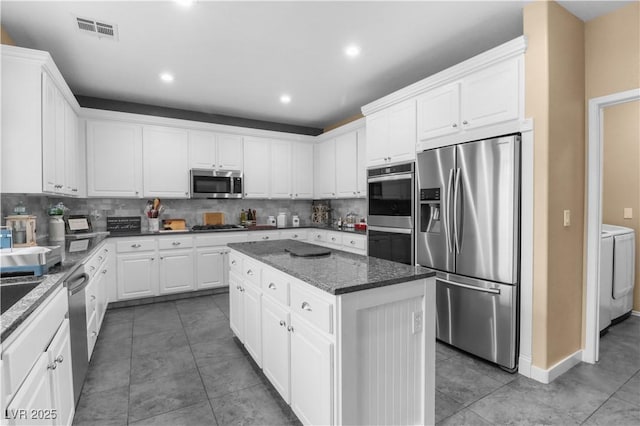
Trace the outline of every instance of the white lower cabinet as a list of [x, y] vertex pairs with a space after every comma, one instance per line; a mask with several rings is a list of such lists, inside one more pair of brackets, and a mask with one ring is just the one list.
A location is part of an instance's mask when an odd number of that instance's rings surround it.
[[270, 381], [278, 392], [287, 403], [291, 403], [290, 394], [291, 390], [290, 385], [290, 334], [288, 328], [290, 325], [290, 315], [288, 309], [268, 297], [264, 297], [262, 303], [262, 328], [263, 340], [262, 367], [265, 375]]
[[230, 312], [229, 318], [230, 322], [230, 328], [242, 343], [244, 340], [244, 305], [243, 300], [242, 279], [238, 276], [233, 271], [230, 273], [229, 286]]
[[118, 300], [133, 299], [154, 296], [159, 294], [158, 272], [157, 261], [155, 252], [143, 252], [145, 253], [127, 254], [118, 254], [117, 267], [117, 272]]
[[188, 249], [166, 250], [160, 250], [160, 260], [159, 264], [160, 268], [159, 274], [160, 288], [160, 293], [163, 294], [190, 291], [194, 290], [194, 258], [193, 249]]
[[73, 392], [69, 322], [65, 317], [68, 308], [66, 289], [61, 287], [52, 295], [2, 344], [2, 400], [3, 424], [14, 425], [71, 425], [73, 419], [75, 404]]
[[223, 287], [226, 285], [224, 272], [225, 270], [226, 249], [221, 247], [214, 248], [198, 248], [196, 252], [196, 287], [198, 290], [202, 289]]
[[247, 350], [259, 366], [262, 366], [262, 340], [261, 317], [261, 293], [259, 289], [255, 288], [253, 284], [249, 284], [246, 281], [242, 288], [243, 306], [244, 339], [243, 342]]
[[298, 319], [296, 315], [292, 315], [290, 331], [291, 341], [291, 407], [303, 424], [312, 425], [329, 425], [334, 424], [332, 411], [333, 395], [333, 369], [334, 347], [332, 342], [304, 322]]

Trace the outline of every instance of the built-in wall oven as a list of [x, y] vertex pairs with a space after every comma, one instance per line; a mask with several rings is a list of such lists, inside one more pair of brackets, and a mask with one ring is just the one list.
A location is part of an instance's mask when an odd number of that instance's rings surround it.
[[415, 193], [414, 170], [414, 163], [406, 163], [397, 165], [368, 169], [368, 255], [407, 264], [414, 264], [414, 197]]

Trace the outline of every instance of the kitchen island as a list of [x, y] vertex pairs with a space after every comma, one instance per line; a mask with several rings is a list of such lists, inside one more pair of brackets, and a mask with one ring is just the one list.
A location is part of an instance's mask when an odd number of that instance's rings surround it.
[[304, 424], [434, 424], [435, 363], [435, 271], [290, 240], [230, 244], [230, 327], [275, 388]]

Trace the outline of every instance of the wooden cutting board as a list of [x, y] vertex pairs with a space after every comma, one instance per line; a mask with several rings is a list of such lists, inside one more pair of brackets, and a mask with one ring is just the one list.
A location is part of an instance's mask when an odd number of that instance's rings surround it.
[[205, 212], [207, 213], [203, 213], [203, 224], [206, 225], [215, 225], [224, 224], [225, 222], [224, 213], [220, 212]]
[[163, 222], [163, 229], [180, 230], [185, 230], [186, 228], [186, 220], [184, 219], [164, 219]]

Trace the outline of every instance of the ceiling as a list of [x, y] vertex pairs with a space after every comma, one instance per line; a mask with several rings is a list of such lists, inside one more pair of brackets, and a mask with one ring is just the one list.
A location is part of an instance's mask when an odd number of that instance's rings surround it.
[[[321, 2], [301, 1], [293, 2], [199, 1], [186, 8], [174, 2], [125, 2], [103, 1], [66, 2], [52, 1], [39, 2], [3, 0], [0, 4], [2, 26], [19, 46], [49, 51], [74, 94], [310, 127], [324, 128], [360, 112], [361, 106], [522, 34], [522, 9], [527, 1], [414, 2]], [[560, 1], [562, 5], [583, 20], [588, 20], [628, 3], [611, 1]], [[118, 40], [108, 40], [77, 30], [76, 16], [117, 25]], [[344, 55], [344, 48], [353, 42], [361, 47], [361, 54], [353, 59]], [[158, 76], [163, 72], [171, 72], [175, 78], [171, 83], [163, 83]], [[283, 105], [279, 99], [282, 94], [289, 94], [292, 102]]]

